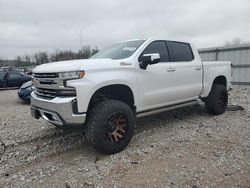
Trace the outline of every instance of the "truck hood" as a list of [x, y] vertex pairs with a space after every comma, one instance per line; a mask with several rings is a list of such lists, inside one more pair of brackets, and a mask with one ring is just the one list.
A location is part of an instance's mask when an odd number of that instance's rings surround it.
[[[120, 67], [121, 65], [120, 63], [125, 61], [118, 60], [106, 59], [81, 59], [79, 60], [72, 60], [56, 62], [48, 63], [37, 66], [33, 71], [35, 73], [42, 73], [63, 72], [72, 71], [85, 70], [98, 69], [111, 68]], [[128, 65], [132, 65], [132, 63], [130, 64], [126, 64]]]

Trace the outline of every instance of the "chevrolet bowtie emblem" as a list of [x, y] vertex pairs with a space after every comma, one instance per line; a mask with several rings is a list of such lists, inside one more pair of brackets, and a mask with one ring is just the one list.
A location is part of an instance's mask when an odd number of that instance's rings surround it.
[[33, 85], [39, 84], [41, 82], [37, 79], [33, 79], [32, 82]]

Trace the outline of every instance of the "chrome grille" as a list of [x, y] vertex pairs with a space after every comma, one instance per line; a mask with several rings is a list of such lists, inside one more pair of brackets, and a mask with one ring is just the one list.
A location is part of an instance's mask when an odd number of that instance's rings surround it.
[[35, 73], [33, 74], [34, 78], [58, 78], [58, 73]]
[[61, 79], [58, 78], [58, 73], [35, 73], [33, 74], [34, 78], [33, 82], [34, 86], [34, 93], [39, 97], [50, 100], [58, 96], [62, 97], [69, 96], [76, 96], [76, 92], [75, 88], [70, 88], [65, 86], [65, 80]]
[[57, 94], [57, 90], [47, 89], [39, 88], [35, 88], [34, 93], [35, 91], [35, 94], [43, 98], [50, 99], [51, 99], [55, 98]]

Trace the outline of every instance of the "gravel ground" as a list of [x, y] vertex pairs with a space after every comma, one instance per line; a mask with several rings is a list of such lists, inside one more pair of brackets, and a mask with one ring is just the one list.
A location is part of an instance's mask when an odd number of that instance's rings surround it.
[[[0, 91], [0, 139], [6, 146], [6, 151], [0, 155], [0, 187], [109, 187], [226, 187], [250, 187], [250, 89], [233, 90], [230, 95], [230, 104], [238, 104], [243, 106], [245, 110], [235, 111], [228, 111], [224, 114], [219, 116], [210, 116], [202, 105], [188, 107], [138, 119], [135, 134], [129, 146], [123, 151], [117, 154], [109, 156], [101, 154], [86, 144], [81, 131], [67, 132], [59, 130], [42, 120], [31, 119], [29, 106], [17, 100], [16, 90]], [[5, 149], [0, 141], [0, 154]]]

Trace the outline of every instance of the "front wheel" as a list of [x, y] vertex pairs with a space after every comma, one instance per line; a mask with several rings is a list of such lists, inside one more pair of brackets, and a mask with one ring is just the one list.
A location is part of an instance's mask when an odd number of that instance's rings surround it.
[[132, 138], [134, 130], [135, 120], [135, 116], [131, 108], [126, 104], [120, 101], [114, 100], [105, 100], [96, 105], [91, 111], [87, 120], [86, 126], [87, 126], [85, 134], [86, 139], [93, 147], [102, 152], [108, 154], [113, 154], [121, 151], [128, 145]]
[[214, 85], [213, 85], [208, 97], [205, 100], [205, 107], [206, 105], [207, 110], [210, 114], [217, 115], [223, 114], [226, 111], [228, 103], [228, 92], [225, 86], [224, 85], [216, 84]]

